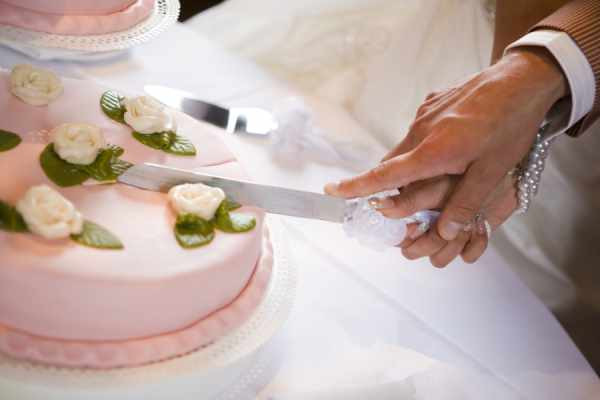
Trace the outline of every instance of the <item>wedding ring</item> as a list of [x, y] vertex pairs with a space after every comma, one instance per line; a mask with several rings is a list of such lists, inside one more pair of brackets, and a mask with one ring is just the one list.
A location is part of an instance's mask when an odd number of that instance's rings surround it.
[[474, 222], [475, 228], [477, 233], [481, 235], [485, 234], [488, 239], [490, 239], [491, 235], [491, 230], [492, 232], [491, 226], [485, 217], [485, 215], [481, 212], [476, 214], [474, 218]]
[[380, 207], [381, 202], [379, 198], [375, 197], [369, 197], [367, 201], [370, 207], [374, 209], [376, 209]]
[[489, 240], [491, 237], [492, 229], [490, 223], [486, 220], [484, 220], [484, 224], [487, 238]]

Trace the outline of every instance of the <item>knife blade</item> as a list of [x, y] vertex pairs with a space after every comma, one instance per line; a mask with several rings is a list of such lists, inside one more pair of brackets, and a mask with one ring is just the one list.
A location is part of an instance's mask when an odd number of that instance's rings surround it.
[[278, 127], [278, 123], [272, 114], [265, 110], [253, 107], [239, 107], [227, 108], [201, 100], [192, 94], [187, 92], [159, 85], [146, 85], [144, 88], [145, 92], [167, 106], [178, 110], [199, 120], [207, 122], [224, 129], [228, 132], [233, 133], [245, 133], [259, 135], [267, 135]]
[[161, 192], [166, 192], [172, 187], [180, 184], [191, 183], [203, 183], [209, 186], [219, 187], [232, 199], [242, 204], [255, 206], [261, 208], [270, 213], [342, 223], [346, 206], [345, 200], [318, 193], [304, 191], [231, 179], [150, 163], [146, 163], [133, 166], [117, 178], [119, 182], [142, 189]]

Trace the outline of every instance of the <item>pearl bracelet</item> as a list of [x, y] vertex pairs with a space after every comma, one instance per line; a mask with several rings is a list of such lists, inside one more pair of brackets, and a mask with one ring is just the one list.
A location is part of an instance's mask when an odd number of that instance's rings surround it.
[[540, 129], [536, 136], [534, 144], [527, 157], [517, 168], [518, 207], [516, 213], [525, 213], [529, 208], [534, 197], [538, 192], [541, 179], [541, 175], [545, 166], [545, 161], [548, 156], [550, 146], [556, 138], [556, 135], [549, 138], [545, 137], [545, 132], [549, 126], [544, 124]]

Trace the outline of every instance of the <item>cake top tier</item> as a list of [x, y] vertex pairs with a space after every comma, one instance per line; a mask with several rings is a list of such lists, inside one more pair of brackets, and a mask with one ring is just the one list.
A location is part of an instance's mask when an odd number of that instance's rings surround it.
[[107, 34], [126, 30], [144, 21], [151, 16], [156, 4], [155, 0], [89, 0], [83, 1], [69, 0], [42, 1], [38, 0], [0, 0], [0, 24], [7, 25], [28, 30], [53, 34], [79, 36]]
[[50, 1], [44, 0], [2, 0], [0, 1], [14, 6], [40, 13], [54, 14], [59, 15], [106, 15], [122, 11], [137, 1], [135, 0], [54, 0]]

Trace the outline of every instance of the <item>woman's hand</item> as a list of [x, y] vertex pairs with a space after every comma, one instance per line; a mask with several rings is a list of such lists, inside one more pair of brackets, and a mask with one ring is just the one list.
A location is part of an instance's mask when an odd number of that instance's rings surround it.
[[[510, 217], [517, 207], [517, 200], [514, 176], [507, 176], [485, 202], [481, 213], [485, 218], [477, 218], [453, 240], [447, 241], [440, 237], [436, 229], [432, 229], [427, 232], [420, 232], [416, 223], [408, 226], [407, 237], [400, 245], [406, 258], [411, 259], [417, 259], [423, 257], [429, 257], [433, 266], [443, 268], [460, 255], [465, 262], [472, 263], [479, 259], [486, 249], [491, 232], [496, 229]], [[384, 199], [378, 202], [377, 207], [381, 213], [390, 218], [403, 218], [411, 215], [420, 210], [442, 208], [448, 198], [459, 181], [458, 176], [446, 176], [440, 177], [414, 183], [403, 188], [399, 194]]]
[[[436, 230], [427, 236], [436, 235], [448, 243], [458, 239], [474, 220], [475, 216], [484, 210], [486, 201], [507, 178], [507, 174], [521, 161], [528, 152], [544, 117], [554, 103], [566, 94], [566, 82], [560, 69], [543, 50], [529, 49], [511, 52], [497, 63], [476, 75], [460, 86], [438, 93], [431, 94], [419, 109], [415, 120], [405, 138], [384, 160], [379, 166], [357, 177], [326, 186], [325, 191], [331, 195], [348, 198], [366, 196], [385, 190], [405, 187], [413, 183], [433, 178], [454, 180], [452, 189], [438, 206], [443, 208]], [[415, 205], [416, 209], [430, 208], [430, 204], [424, 201]]]

